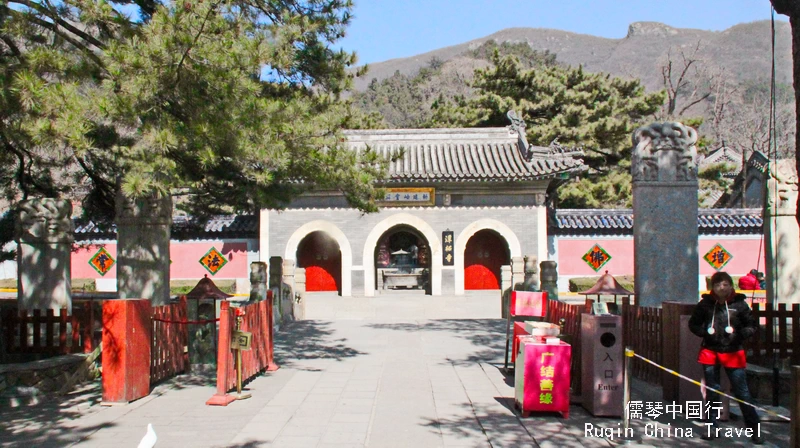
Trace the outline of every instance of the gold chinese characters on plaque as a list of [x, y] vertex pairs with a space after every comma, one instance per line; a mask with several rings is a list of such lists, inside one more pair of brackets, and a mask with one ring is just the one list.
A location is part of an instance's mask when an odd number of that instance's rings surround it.
[[385, 192], [383, 198], [379, 201], [382, 206], [387, 207], [418, 206], [431, 206], [435, 205], [435, 188], [384, 188]]

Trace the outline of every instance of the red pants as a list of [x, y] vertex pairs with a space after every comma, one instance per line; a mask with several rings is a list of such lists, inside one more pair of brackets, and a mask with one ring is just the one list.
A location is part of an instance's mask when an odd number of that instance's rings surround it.
[[715, 365], [718, 363], [727, 368], [746, 368], [746, 358], [744, 350], [734, 352], [724, 353], [715, 352], [706, 348], [702, 348], [698, 356], [698, 363], [706, 365]]

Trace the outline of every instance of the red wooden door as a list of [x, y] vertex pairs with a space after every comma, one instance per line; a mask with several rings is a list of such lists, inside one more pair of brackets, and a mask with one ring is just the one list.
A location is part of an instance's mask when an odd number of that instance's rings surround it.
[[340, 291], [341, 279], [341, 253], [337, 244], [331, 244], [329, 239], [318, 231], [306, 237], [298, 247], [298, 266], [306, 269], [306, 291]]
[[465, 290], [475, 290], [500, 289], [500, 269], [502, 265], [510, 263], [506, 241], [493, 232], [484, 230], [473, 235], [467, 243], [464, 256], [465, 264]]

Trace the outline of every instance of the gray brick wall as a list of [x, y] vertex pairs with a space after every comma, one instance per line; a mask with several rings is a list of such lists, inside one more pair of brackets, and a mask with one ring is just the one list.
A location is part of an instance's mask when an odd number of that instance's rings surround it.
[[441, 232], [448, 229], [454, 232], [456, 238], [469, 225], [478, 220], [487, 218], [502, 222], [513, 231], [520, 242], [522, 254], [535, 256], [538, 250], [537, 243], [538, 232], [536, 215], [537, 211], [536, 207], [414, 207], [406, 208], [385, 209], [377, 213], [364, 215], [353, 209], [312, 209], [276, 211], [269, 212], [269, 256], [283, 256], [289, 239], [301, 226], [312, 221], [321, 220], [330, 222], [339, 228], [350, 242], [354, 265], [363, 265], [364, 261], [362, 257], [366, 237], [376, 225], [391, 215], [402, 213], [412, 214], [429, 224], [441, 242]]

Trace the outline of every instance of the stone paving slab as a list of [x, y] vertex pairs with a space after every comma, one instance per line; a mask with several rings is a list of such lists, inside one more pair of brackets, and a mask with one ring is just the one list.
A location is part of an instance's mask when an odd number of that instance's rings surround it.
[[[587, 424], [604, 431], [620, 428], [620, 419], [594, 418], [579, 406], [571, 406], [569, 418], [538, 414], [521, 419], [513, 408], [513, 380], [502, 373], [505, 321], [499, 318], [499, 294], [472, 294], [462, 297], [436, 298], [414, 294], [389, 294], [374, 298], [342, 298], [324, 294], [307, 297], [308, 320], [285, 325], [276, 335], [276, 357], [281, 369], [258, 377], [245, 386], [252, 398], [235, 402], [226, 407], [210, 407], [203, 404], [215, 392], [213, 377], [207, 375], [183, 375], [157, 386], [150, 396], [124, 406], [99, 407], [99, 389], [96, 385], [59, 400], [29, 408], [3, 409], [0, 421], [0, 446], [105, 447], [136, 446], [151, 422], [159, 438], [158, 447], [454, 447], [610, 447], [616, 444], [604, 437], [586, 436]], [[639, 441], [629, 446], [750, 446], [747, 440], [724, 440], [711, 443], [682, 436], [644, 437], [646, 426], [665, 430], [700, 429], [690, 421], [660, 418], [656, 421], [641, 420], [630, 423]], [[771, 446], [789, 447], [787, 423], [765, 423], [762, 428]], [[660, 389], [634, 381], [634, 399], [659, 401]]]

